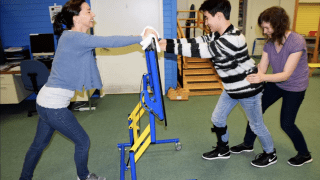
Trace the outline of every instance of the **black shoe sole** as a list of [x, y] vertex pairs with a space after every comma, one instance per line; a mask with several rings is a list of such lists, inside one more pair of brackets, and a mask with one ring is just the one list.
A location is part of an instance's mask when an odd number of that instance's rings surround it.
[[242, 152], [250, 152], [255, 151], [253, 149], [251, 150], [244, 150], [237, 152], [230, 150], [230, 152], [236, 154], [240, 154]]
[[292, 164], [288, 161], [288, 164], [292, 166], [298, 167], [303, 165], [307, 163], [310, 163], [314, 160], [312, 159], [309, 160], [301, 164], [296, 165]]
[[231, 157], [229, 156], [224, 156], [211, 158], [207, 158], [203, 156], [202, 157], [203, 159], [208, 160], [222, 159], [228, 159]]

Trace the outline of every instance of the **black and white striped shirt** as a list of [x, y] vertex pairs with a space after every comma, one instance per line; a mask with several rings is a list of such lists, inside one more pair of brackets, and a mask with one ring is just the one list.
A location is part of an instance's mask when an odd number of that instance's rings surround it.
[[248, 50], [244, 35], [236, 28], [231, 24], [222, 35], [217, 32], [195, 38], [189, 39], [181, 38], [183, 39], [167, 39], [167, 43], [166, 52], [188, 57], [211, 58], [214, 66], [218, 74], [221, 78], [225, 90], [231, 98], [239, 99], [251, 97], [261, 92], [263, 88], [263, 84], [251, 84], [245, 79], [247, 75], [257, 71], [256, 70], [255, 61], [249, 57]]

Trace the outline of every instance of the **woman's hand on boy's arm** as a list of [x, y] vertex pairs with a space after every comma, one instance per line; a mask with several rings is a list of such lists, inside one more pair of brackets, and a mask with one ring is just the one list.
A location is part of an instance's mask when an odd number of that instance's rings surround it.
[[[252, 74], [247, 76], [247, 80], [251, 83], [258, 83], [263, 81], [272, 82], [280, 82], [287, 81], [290, 77], [296, 68], [299, 61], [303, 52], [301, 51], [294, 53], [289, 56], [282, 72], [274, 74], [264, 74], [261, 69], [262, 69], [259, 65], [258, 68], [258, 73], [256, 74]], [[259, 74], [259, 70], [260, 68], [260, 72]]]
[[251, 74], [246, 77], [246, 80], [253, 84], [258, 83], [260, 83], [264, 81], [265, 75], [267, 71], [268, 65], [269, 67], [269, 62], [268, 55], [267, 53], [263, 51], [263, 52], [260, 62], [257, 66], [258, 70], [258, 73], [256, 74]]

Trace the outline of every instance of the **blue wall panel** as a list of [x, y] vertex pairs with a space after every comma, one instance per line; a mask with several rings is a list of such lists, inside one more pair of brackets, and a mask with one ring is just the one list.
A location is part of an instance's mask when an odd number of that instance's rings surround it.
[[[9, 47], [30, 46], [29, 34], [36, 33], [53, 33], [53, 25], [50, 20], [49, 6], [54, 6], [54, 4], [63, 6], [68, 0], [0, 0], [0, 31], [2, 43], [3, 47]], [[55, 38], [55, 46], [58, 44]], [[86, 1], [90, 4], [89, 0]]]
[[[164, 38], [167, 39], [173, 39], [177, 38], [177, 1], [175, 0], [163, 0], [163, 13], [164, 33]], [[165, 52], [165, 57], [164, 55], [165, 63], [165, 93], [167, 93], [168, 89], [171, 87], [175, 89], [177, 86], [177, 56], [173, 54], [170, 54]]]

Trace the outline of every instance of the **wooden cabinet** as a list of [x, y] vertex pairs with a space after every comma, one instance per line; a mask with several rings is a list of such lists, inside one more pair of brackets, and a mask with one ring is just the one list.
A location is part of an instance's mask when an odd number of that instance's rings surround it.
[[3, 104], [15, 104], [19, 103], [34, 92], [30, 91], [29, 91], [25, 89], [20, 74], [1, 74], [0, 77], [0, 95], [1, 93], [0, 99], [0, 103]]
[[[33, 93], [33, 91], [29, 91], [25, 89], [23, 82], [22, 83], [20, 68], [19, 71], [11, 71], [1, 72], [0, 77], [0, 95], [1, 93], [0, 100], [0, 104], [17, 104]], [[88, 97], [88, 92], [83, 88], [82, 92], [76, 91], [75, 90], [75, 95], [71, 100], [71, 102], [80, 101], [87, 101], [91, 100]], [[90, 89], [89, 92], [89, 96], [91, 97], [95, 91], [97, 89]]]

